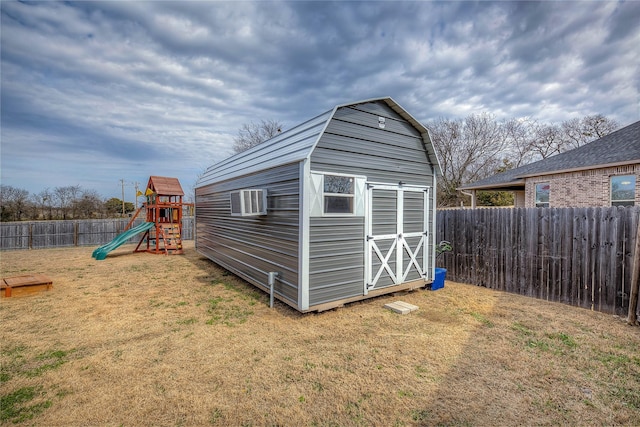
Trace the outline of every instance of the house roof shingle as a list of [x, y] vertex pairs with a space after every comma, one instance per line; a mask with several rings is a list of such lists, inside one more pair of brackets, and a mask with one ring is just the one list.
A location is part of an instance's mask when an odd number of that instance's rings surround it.
[[532, 176], [545, 175], [554, 173], [605, 167], [616, 165], [640, 163], [640, 120], [596, 140], [575, 149], [532, 163], [500, 173], [472, 183], [461, 186], [460, 190], [491, 189], [506, 189], [524, 186], [524, 178]]

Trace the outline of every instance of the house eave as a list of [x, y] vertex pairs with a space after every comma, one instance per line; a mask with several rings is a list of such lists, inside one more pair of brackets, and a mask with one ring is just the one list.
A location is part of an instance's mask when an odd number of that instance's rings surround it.
[[490, 191], [511, 191], [524, 190], [525, 182], [524, 178], [504, 183], [500, 183], [481, 185], [471, 185], [459, 187], [456, 189], [459, 191], [487, 190]]
[[508, 182], [479, 185], [465, 185], [456, 189], [460, 191], [487, 190], [496, 191], [507, 191], [524, 190], [525, 184], [525, 180], [528, 178], [576, 172], [588, 170], [603, 169], [613, 167], [633, 165], [640, 164], [640, 158], [627, 161], [615, 162], [596, 165], [588, 165], [579, 167], [545, 171], [532, 172], [518, 175], [516, 179]]
[[543, 172], [534, 172], [526, 174], [520, 175], [519, 174], [519, 178], [529, 178], [539, 176], [543, 176], [568, 173], [581, 171], [588, 170], [601, 169], [613, 167], [632, 165], [636, 164], [640, 164], [640, 159], [635, 159], [633, 160], [610, 163], [595, 165], [588, 165], [579, 167], [556, 170], [547, 171]]

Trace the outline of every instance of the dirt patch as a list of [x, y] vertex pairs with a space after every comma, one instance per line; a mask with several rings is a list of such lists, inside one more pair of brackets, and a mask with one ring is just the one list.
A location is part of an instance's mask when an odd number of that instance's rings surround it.
[[[640, 425], [640, 328], [629, 327], [614, 316], [450, 282], [443, 289], [376, 298], [323, 313], [303, 315], [281, 303], [269, 309], [268, 296], [198, 255], [189, 241], [182, 256], [164, 256], [130, 252], [134, 247], [122, 247], [100, 262], [91, 258], [92, 248], [81, 248], [4, 252], [0, 254], [2, 276], [37, 273], [47, 274], [53, 281], [52, 291], [21, 298], [6, 298], [1, 301], [2, 329], [0, 386], [2, 423], [56, 426], [81, 425], [167, 426], [216, 425], [310, 425], [326, 426], [389, 425]], [[400, 299], [421, 308], [406, 316], [383, 309], [383, 304]]]

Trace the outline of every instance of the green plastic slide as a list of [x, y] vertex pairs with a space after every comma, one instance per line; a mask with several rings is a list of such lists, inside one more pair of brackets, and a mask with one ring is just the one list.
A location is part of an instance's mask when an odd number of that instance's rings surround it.
[[131, 238], [136, 235], [147, 231], [154, 227], [155, 223], [153, 222], [145, 222], [126, 231], [116, 237], [110, 242], [94, 250], [91, 256], [97, 260], [104, 260], [109, 252], [117, 248], [126, 242]]

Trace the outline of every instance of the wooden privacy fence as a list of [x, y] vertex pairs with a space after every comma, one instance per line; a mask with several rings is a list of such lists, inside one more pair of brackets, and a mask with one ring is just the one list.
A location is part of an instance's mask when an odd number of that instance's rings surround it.
[[441, 210], [437, 212], [437, 239], [450, 241], [454, 250], [439, 257], [436, 264], [447, 269], [447, 279], [591, 309], [627, 317], [636, 234], [640, 215], [640, 207], [631, 207], [575, 208], [521, 208], [465, 209]]
[[[0, 223], [0, 250], [27, 249], [38, 249], [73, 246], [99, 246], [109, 242], [124, 230], [129, 221], [126, 217], [121, 219], [80, 220], [5, 222]], [[193, 217], [183, 217], [182, 240], [194, 240], [194, 226], [195, 222]], [[129, 243], [138, 243], [141, 236], [137, 235], [130, 239]], [[133, 226], [143, 223], [144, 219], [136, 219]]]

